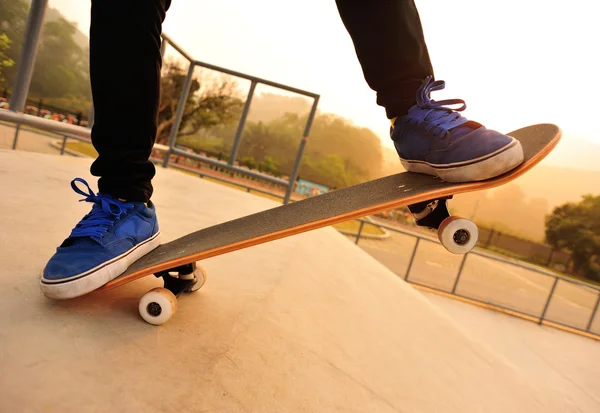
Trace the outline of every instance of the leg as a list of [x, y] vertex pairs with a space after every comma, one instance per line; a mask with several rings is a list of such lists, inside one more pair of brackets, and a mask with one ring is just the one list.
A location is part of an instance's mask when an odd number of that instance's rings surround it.
[[[377, 93], [377, 103], [384, 107], [392, 123], [391, 136], [405, 170], [433, 175], [450, 182], [478, 181], [495, 177], [513, 169], [523, 162], [524, 156], [520, 142], [513, 138], [485, 128], [479, 123], [467, 120], [458, 113], [466, 108], [465, 102], [459, 99], [435, 101], [430, 98], [430, 93], [445, 87], [444, 81], [433, 81], [433, 71], [424, 39], [420, 19], [413, 0], [384, 0], [378, 1], [336, 0], [341, 17], [352, 39], [367, 82]], [[462, 105], [455, 109], [449, 106]]]
[[95, 113], [95, 119], [92, 131], [92, 142], [99, 154], [91, 168], [91, 174], [100, 177], [98, 184], [99, 192], [113, 195], [117, 198], [145, 202], [149, 200], [153, 191], [151, 181], [155, 173], [155, 168], [149, 157], [155, 140], [159, 99], [161, 59], [160, 53], [161, 27], [171, 0], [93, 0], [90, 33], [90, 74]]
[[366, 80], [370, 87], [377, 92], [377, 103], [385, 108], [389, 119], [407, 113], [409, 108], [414, 105], [416, 92], [427, 76], [433, 75], [433, 70], [423, 33], [419, 15], [413, 0], [387, 1], [378, 1], [336, 0], [339, 12], [343, 22], [351, 37]]
[[[160, 234], [154, 205], [150, 200], [155, 169], [149, 158], [156, 135], [161, 63], [160, 48], [161, 25], [171, 0], [92, 0], [90, 40], [90, 70], [95, 111], [95, 121], [92, 132], [92, 141], [99, 154], [91, 168], [91, 173], [99, 178], [99, 193], [95, 194], [84, 180], [77, 178], [70, 183], [73, 189], [92, 205], [91, 211], [81, 220], [58, 248], [45, 267], [40, 282], [42, 292], [49, 298], [66, 299], [89, 293], [122, 274], [131, 264], [160, 245]], [[88, 191], [78, 188], [78, 183], [84, 184]]]

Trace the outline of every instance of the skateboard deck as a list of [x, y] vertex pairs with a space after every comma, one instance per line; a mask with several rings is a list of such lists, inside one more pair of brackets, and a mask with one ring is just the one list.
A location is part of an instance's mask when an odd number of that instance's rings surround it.
[[146, 276], [155, 274], [202, 260], [263, 243], [383, 211], [468, 192], [493, 188], [507, 183], [526, 173], [548, 155], [558, 143], [562, 134], [560, 128], [552, 124], [538, 124], [519, 129], [508, 134], [521, 141], [524, 152], [524, 162], [515, 169], [493, 179], [462, 183], [445, 182], [436, 177], [423, 174], [404, 172], [277, 207], [247, 216], [202, 229], [162, 245], [132, 264], [126, 272], [103, 286], [100, 290], [112, 289]]

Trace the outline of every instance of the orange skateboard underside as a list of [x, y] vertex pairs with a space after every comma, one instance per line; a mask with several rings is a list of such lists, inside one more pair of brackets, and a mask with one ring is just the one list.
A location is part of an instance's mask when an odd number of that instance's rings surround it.
[[462, 183], [449, 183], [428, 175], [404, 172], [285, 205], [200, 230], [160, 246], [131, 265], [125, 273], [103, 286], [100, 290], [112, 289], [148, 275], [237, 250], [387, 210], [447, 196], [491, 188], [506, 184], [527, 172], [548, 155], [558, 143], [562, 134], [560, 128], [551, 124], [541, 124], [527, 127], [508, 133], [522, 143], [525, 159], [519, 167], [498, 177], [485, 181]]

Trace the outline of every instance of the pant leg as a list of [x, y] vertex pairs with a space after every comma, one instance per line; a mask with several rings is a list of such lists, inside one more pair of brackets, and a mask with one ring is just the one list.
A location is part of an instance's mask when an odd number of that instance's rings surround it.
[[151, 181], [155, 174], [155, 167], [149, 160], [157, 129], [161, 62], [160, 50], [162, 23], [171, 0], [92, 0], [90, 36], [90, 72], [94, 109], [94, 124], [92, 130], [92, 142], [99, 155], [91, 167], [91, 174], [99, 177], [98, 186], [100, 192], [129, 200], [147, 202], [153, 193]]
[[385, 108], [388, 119], [406, 113], [416, 100], [415, 95], [417, 90], [427, 76], [433, 75], [433, 70], [423, 33], [420, 19], [414, 0], [335, 0], [343, 22], [351, 37], [367, 83], [377, 94], [377, 103]]

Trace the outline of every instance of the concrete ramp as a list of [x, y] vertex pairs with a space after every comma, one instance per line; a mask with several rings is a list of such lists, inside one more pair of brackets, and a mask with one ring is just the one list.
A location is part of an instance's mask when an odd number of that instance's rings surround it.
[[[57, 246], [89, 208], [68, 185], [73, 177], [83, 177], [95, 188], [96, 180], [88, 174], [91, 160], [6, 150], [0, 151], [0, 411], [5, 412], [360, 412], [529, 412], [577, 412], [576, 400], [556, 396], [542, 381], [534, 382], [482, 340], [473, 338], [427, 299], [330, 227], [203, 261], [209, 280], [199, 292], [181, 297], [178, 313], [166, 324], [157, 328], [142, 321], [137, 312], [138, 298], [160, 282], [151, 276], [108, 292], [96, 293], [70, 301], [56, 302], [43, 298], [38, 285], [40, 271]], [[201, 228], [278, 205], [270, 201], [171, 170], [157, 169], [155, 197], [164, 242]]]

